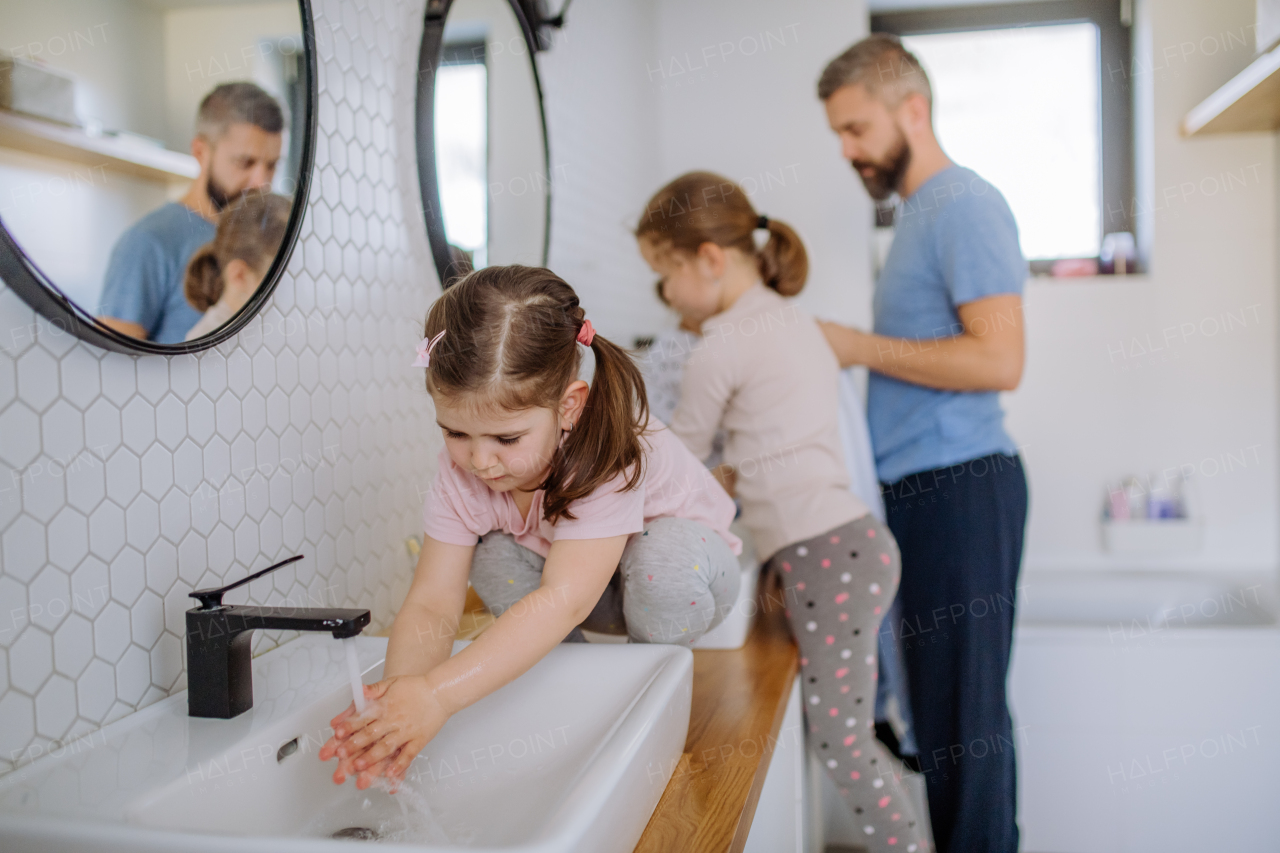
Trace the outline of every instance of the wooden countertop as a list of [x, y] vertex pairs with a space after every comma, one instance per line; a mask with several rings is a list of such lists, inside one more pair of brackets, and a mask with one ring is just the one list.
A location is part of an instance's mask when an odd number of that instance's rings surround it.
[[[764, 584], [758, 598], [759, 607], [744, 648], [736, 650], [694, 650], [694, 670], [690, 725], [685, 747], [671, 778], [635, 850], [640, 853], [739, 853], [743, 850], [778, 737], [791, 687], [798, 671], [798, 650], [791, 638], [782, 604], [783, 598], [774, 583]], [[494, 621], [471, 589], [458, 639], [472, 639]]]
[[636, 848], [637, 853], [738, 853], [743, 850], [798, 669], [798, 651], [789, 634], [780, 594], [771, 585], [758, 599], [760, 606], [744, 648], [736, 650], [695, 650], [691, 719], [685, 748], [672, 777]]

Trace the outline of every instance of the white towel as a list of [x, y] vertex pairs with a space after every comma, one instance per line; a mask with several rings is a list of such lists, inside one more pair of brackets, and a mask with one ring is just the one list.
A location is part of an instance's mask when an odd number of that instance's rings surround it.
[[846, 464], [850, 479], [850, 490], [864, 502], [876, 518], [883, 522], [886, 517], [871, 445], [865, 410], [862, 377], [857, 374], [862, 368], [849, 368], [840, 371], [838, 394], [838, 423]]

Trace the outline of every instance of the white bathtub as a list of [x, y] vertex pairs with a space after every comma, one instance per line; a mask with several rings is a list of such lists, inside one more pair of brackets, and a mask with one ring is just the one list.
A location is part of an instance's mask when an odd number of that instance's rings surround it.
[[1019, 815], [1024, 853], [1167, 853], [1171, 851], [1280, 850], [1280, 781], [1274, 769], [1280, 765], [1280, 645], [1275, 578], [1239, 576], [1028, 574], [1021, 585], [1009, 689], [1018, 751]]
[[1277, 622], [1277, 595], [1275, 579], [1254, 575], [1213, 576], [1183, 575], [1044, 572], [1024, 574], [1018, 588], [1017, 614], [1019, 626], [1108, 626], [1133, 630], [1135, 622], [1153, 631], [1190, 627], [1276, 626]]

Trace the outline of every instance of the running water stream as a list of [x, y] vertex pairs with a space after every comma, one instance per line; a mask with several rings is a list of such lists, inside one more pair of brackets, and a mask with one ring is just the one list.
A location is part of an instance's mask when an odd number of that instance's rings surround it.
[[357, 714], [363, 713], [366, 707], [363, 689], [362, 675], [359, 665], [355, 636], [342, 639], [345, 650], [348, 673], [355, 707]]
[[[394, 786], [383, 776], [374, 781], [374, 788], [389, 794], [399, 807], [403, 824], [399, 826], [394, 825], [394, 821], [385, 821], [376, 830], [377, 837], [384, 841], [406, 841], [440, 843], [450, 843], [450, 839], [439, 824], [428, 804], [426, 798], [403, 783]], [[359, 663], [355, 636], [343, 639], [349, 679], [357, 715], [363, 713], [366, 708], [361, 669]]]

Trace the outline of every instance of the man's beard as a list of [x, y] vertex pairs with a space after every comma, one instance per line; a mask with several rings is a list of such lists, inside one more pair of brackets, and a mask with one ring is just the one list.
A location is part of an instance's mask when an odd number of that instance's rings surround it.
[[[851, 161], [851, 165], [857, 172], [870, 196], [875, 200], [880, 201], [886, 199], [899, 189], [903, 178], [910, 164], [911, 152], [904, 137], [900, 133], [898, 139], [885, 158], [878, 162], [859, 160]], [[869, 177], [861, 171], [867, 168], [874, 169]]]
[[223, 186], [218, 183], [211, 171], [206, 180], [206, 192], [214, 208], [215, 212], [221, 213], [235, 198], [239, 197], [240, 193], [233, 195], [226, 190]]

